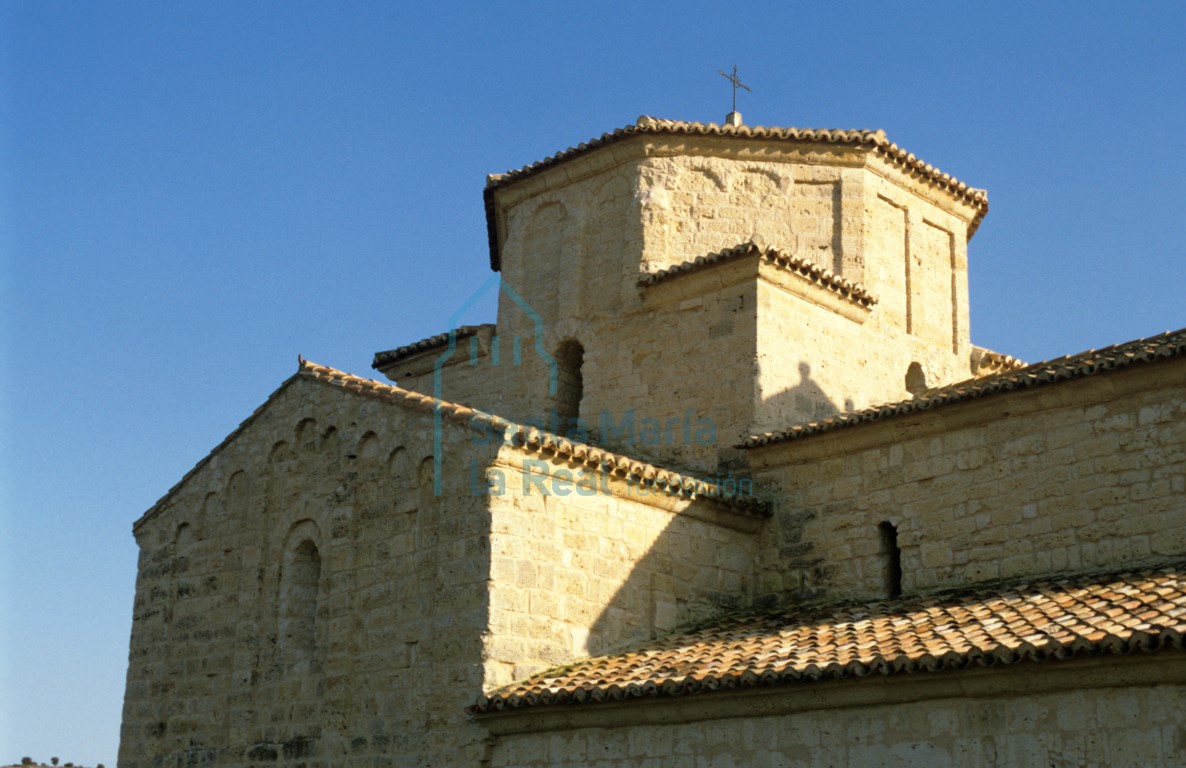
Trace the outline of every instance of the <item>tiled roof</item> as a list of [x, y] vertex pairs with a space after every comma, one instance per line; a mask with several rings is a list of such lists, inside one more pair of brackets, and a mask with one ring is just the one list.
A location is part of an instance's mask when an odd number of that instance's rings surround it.
[[479, 430], [485, 435], [500, 434], [508, 443], [528, 452], [561, 460], [632, 482], [638, 486], [674, 497], [688, 499], [714, 499], [741, 514], [762, 518], [770, 516], [768, 502], [749, 494], [739, 494], [718, 483], [573, 440], [462, 405], [441, 400], [396, 386], [360, 377], [298, 358], [298, 372], [281, 385], [269, 398], [187, 473], [133, 525], [134, 530], [158, 513], [182, 486], [251, 424], [277, 396], [297, 379], [304, 378], [341, 388], [356, 394], [402, 405], [421, 412], [431, 412], [439, 408], [443, 418], [451, 422]]
[[832, 272], [797, 256], [787, 256], [772, 248], [762, 247], [750, 241], [734, 247], [642, 276], [638, 282], [639, 286], [646, 287], [717, 264], [744, 257], [756, 257], [778, 265], [796, 273], [827, 290], [864, 307], [871, 307], [877, 303], [877, 299], [868, 294], [863, 285], [846, 280]]
[[889, 141], [883, 130], [802, 129], [791, 127], [738, 126], [659, 119], [643, 115], [634, 123], [555, 154], [545, 159], [503, 174], [491, 174], [488, 178], [485, 195], [492, 268], [497, 271], [500, 265], [493, 209], [493, 192], [497, 189], [599, 148], [640, 135], [701, 136], [720, 137], [730, 139], [765, 140], [804, 144], [815, 143], [841, 144], [851, 146], [867, 146], [906, 173], [919, 176], [973, 205], [978, 211], [969, 226], [968, 237], [972, 236], [988, 210], [987, 193], [963, 183]]
[[300, 374], [328, 384], [339, 386], [358, 394], [401, 403], [416, 410], [430, 412], [439, 407], [443, 417], [458, 424], [478, 428], [484, 434], [501, 434], [508, 443], [527, 451], [557, 458], [639, 483], [672, 496], [687, 498], [714, 498], [742, 511], [767, 517], [767, 503], [752, 496], [726, 493], [725, 488], [711, 481], [665, 468], [618, 453], [613, 452], [462, 405], [441, 400], [395, 386], [360, 377], [302, 360]]
[[372, 368], [379, 369], [423, 351], [447, 345], [451, 336], [460, 339], [476, 335], [485, 328], [494, 328], [493, 324], [461, 326], [448, 332], [435, 335], [395, 349], [375, 353], [372, 364]]
[[974, 347], [973, 354], [973, 359], [976, 375], [981, 376], [989, 375], [1004, 371], [1021, 369], [1027, 366], [1028, 364], [1012, 356], [999, 353], [980, 347]]
[[671, 637], [639, 651], [586, 660], [551, 673], [545, 673], [482, 698], [471, 709], [478, 713], [551, 705], [588, 703], [677, 696], [711, 691], [814, 682], [818, 680], [1062, 660], [1078, 656], [1186, 648], [1186, 566], [1174, 566], [1112, 576], [1038, 582], [962, 596], [915, 598], [848, 607], [829, 613], [737, 618], [714, 627]]
[[873, 407], [776, 431], [750, 436], [743, 441], [740, 447], [753, 448], [779, 443], [889, 418], [911, 414], [1000, 393], [1047, 385], [1106, 372], [1183, 356], [1186, 351], [1186, 328], [1147, 338], [1067, 356], [927, 391], [913, 399]]

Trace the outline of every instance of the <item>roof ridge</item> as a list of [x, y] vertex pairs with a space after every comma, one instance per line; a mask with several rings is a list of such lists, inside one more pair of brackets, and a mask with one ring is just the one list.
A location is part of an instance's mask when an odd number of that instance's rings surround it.
[[657, 118], [642, 115], [633, 123], [613, 130], [524, 166], [501, 173], [488, 174], [483, 194], [486, 210], [491, 269], [499, 272], [501, 265], [500, 249], [494, 210], [494, 194], [497, 189], [533, 175], [578, 156], [617, 142], [641, 135], [701, 136], [815, 143], [820, 142], [857, 146], [868, 145], [888, 162], [909, 175], [921, 176], [969, 203], [977, 210], [968, 226], [967, 238], [972, 238], [988, 211], [987, 192], [964, 183], [890, 141], [883, 130], [853, 129], [803, 129], [792, 127], [771, 127], [692, 122]]
[[713, 499], [748, 514], [764, 517], [769, 515], [769, 503], [753, 496], [728, 491], [727, 487], [684, 470], [675, 470], [588, 443], [575, 440], [524, 423], [513, 421], [487, 412], [392, 385], [361, 377], [301, 359], [298, 374], [363, 395], [402, 402], [419, 411], [438, 411], [452, 422], [480, 430], [487, 435], [491, 429], [502, 433], [504, 442], [534, 453], [554, 455], [573, 462], [631, 480], [672, 496], [689, 499], [704, 498]]
[[863, 306], [870, 307], [878, 303], [877, 299], [868, 293], [863, 284], [847, 280], [836, 273], [799, 256], [786, 254], [774, 247], [760, 245], [751, 239], [734, 246], [650, 273], [645, 273], [638, 281], [639, 287], [647, 287], [702, 268], [745, 256], [756, 256], [778, 264], [839, 295]]
[[[537, 706], [683, 695], [721, 689], [735, 689], [867, 675], [950, 669], [1068, 659], [1076, 656], [1186, 648], [1186, 563], [1176, 562], [1139, 569], [1058, 579], [1022, 580], [958, 599], [923, 596], [835, 607], [831, 613], [787, 611], [776, 614], [739, 613], [727, 616], [699, 629], [685, 630], [622, 653], [591, 658], [543, 672], [479, 698], [469, 710], [477, 714]], [[1109, 631], [1102, 631], [1096, 619], [1106, 619]], [[1125, 602], [1114, 599], [1119, 589], [1124, 590]], [[1071, 610], [1058, 597], [1073, 598]]]
[[995, 368], [999, 370], [984, 374], [985, 376], [994, 374], [1003, 370], [1014, 370], [1026, 367], [1028, 363], [1008, 354], [1000, 353], [984, 347], [973, 345], [973, 357], [978, 369]]
[[373, 357], [372, 368], [377, 369], [382, 365], [387, 365], [398, 361], [419, 352], [442, 346], [448, 343], [450, 338], [457, 339], [465, 338], [476, 335], [484, 329], [497, 327], [494, 323], [484, 323], [475, 325], [463, 325], [445, 332], [434, 335], [391, 350], [376, 352]]
[[897, 416], [901, 416], [999, 393], [1046, 385], [1093, 375], [1104, 372], [1186, 355], [1186, 327], [1179, 330], [1090, 350], [966, 380], [924, 392], [914, 399], [895, 401], [773, 431], [748, 436], [736, 447], [743, 448], [757, 448]]
[[693, 135], [854, 144], [870, 144], [896, 164], [925, 176], [984, 209], [970, 227], [969, 238], [987, 209], [987, 194], [985, 190], [972, 187], [919, 158], [890, 141], [882, 129], [826, 129], [718, 124], [657, 118], [643, 115], [634, 122], [548, 156], [543, 159], [500, 174], [490, 174], [487, 178], [487, 189], [503, 186], [601, 146], [641, 134], [662, 134]]
[[[299, 371], [287, 378], [258, 406], [215, 446], [211, 449], [134, 522], [132, 527], [133, 533], [144, 523], [160, 512], [166, 502], [173, 497], [180, 488], [203, 467], [207, 464], [251, 424], [279, 394], [299, 378]], [[303, 358], [298, 354], [298, 366], [303, 363]]]
[[390, 401], [398, 400], [417, 410], [430, 412], [439, 407], [443, 415], [453, 422], [477, 429], [479, 425], [491, 430], [501, 430], [504, 439], [517, 447], [540, 454], [550, 454], [627, 479], [671, 496], [689, 499], [708, 498], [731, 507], [740, 513], [763, 518], [769, 517], [770, 503], [754, 496], [731, 492], [725, 486], [683, 470], [674, 470], [587, 443], [577, 441], [476, 409], [348, 373], [309, 361], [298, 355], [298, 371], [283, 381], [253, 412], [206, 454], [133, 523], [133, 531], [158, 514], [182, 486], [247, 428], [281, 392], [298, 379], [305, 378], [340, 387], [354, 393]]

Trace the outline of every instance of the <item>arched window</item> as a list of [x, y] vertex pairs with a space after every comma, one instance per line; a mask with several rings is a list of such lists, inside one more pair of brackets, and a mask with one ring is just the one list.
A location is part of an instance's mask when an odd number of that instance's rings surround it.
[[881, 541], [881, 553], [884, 564], [884, 586], [888, 598], [898, 598], [902, 592], [902, 577], [901, 552], [898, 543], [898, 535], [896, 527], [886, 520], [878, 525]]
[[584, 350], [581, 344], [575, 340], [570, 339], [561, 343], [556, 352], [557, 376], [557, 393], [555, 401], [555, 424], [551, 425], [553, 430], [564, 435], [577, 426], [584, 389], [582, 371], [584, 360]]
[[299, 661], [312, 658], [316, 649], [317, 613], [321, 575], [321, 557], [317, 546], [311, 537], [293, 535], [286, 551], [282, 565], [279, 606], [279, 641], [282, 657], [287, 661]]
[[168, 601], [163, 614], [166, 622], [172, 623], [178, 605], [193, 593], [193, 583], [189, 573], [195, 538], [193, 528], [188, 522], [182, 522], [175, 531], [171, 555]]

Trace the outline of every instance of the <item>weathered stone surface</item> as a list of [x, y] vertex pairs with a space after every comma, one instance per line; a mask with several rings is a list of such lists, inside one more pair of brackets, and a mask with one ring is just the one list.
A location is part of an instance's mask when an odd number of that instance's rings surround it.
[[[549, 359], [566, 340], [583, 347], [581, 420], [605, 442], [709, 471], [739, 458], [732, 448], [744, 435], [909, 396], [905, 376], [913, 363], [931, 388], [972, 376], [968, 322], [966, 233], [976, 209], [938, 194], [926, 183], [878, 162], [861, 149], [827, 146], [780, 148], [774, 144], [653, 139], [587, 154], [496, 193], [494, 206], [501, 225], [502, 276], [517, 298], [501, 297], [496, 341], [464, 340], [457, 352], [428, 351], [419, 367], [404, 365], [400, 385], [422, 392], [434, 391], [433, 363], [444, 363], [441, 391], [447, 397], [520, 420], [545, 421], [558, 404], [549, 392]], [[784, 269], [754, 260], [717, 264], [653, 286], [639, 287], [640, 278], [749, 241], [804, 260], [865, 288], [878, 302], [874, 310], [850, 316], [830, 305], [827, 290], [794, 290]], [[499, 346], [496, 363], [489, 347]]]
[[[140, 553], [120, 753], [120, 765], [447, 766], [1153, 765], [1170, 764], [1182, 750], [1183, 670], [1134, 654], [1083, 681], [1035, 687], [1033, 669], [1018, 667], [984, 679], [963, 671], [896, 682], [854, 680], [833, 705], [826, 686], [735, 696], [723, 711], [694, 697], [663, 705], [591, 705], [571, 714], [477, 720], [465, 711], [480, 695], [550, 667], [648, 642], [731, 611], [807, 601], [869, 600], [995, 581], [1180, 561], [1186, 557], [1186, 366], [1182, 358], [1021, 390], [743, 451], [736, 446], [746, 436], [917, 394], [1017, 363], [969, 343], [966, 239], [984, 213], [984, 199], [873, 139], [784, 141], [738, 132], [651, 133], [609, 143], [491, 188], [488, 201], [502, 273], [497, 324], [411, 347], [382, 366], [401, 386], [613, 449], [646, 460], [643, 476], [689, 468], [772, 502], [769, 520], [720, 501], [652, 486], [609, 461], [598, 467], [566, 449], [506, 441], [468, 408], [439, 421], [423, 397], [363, 392], [365, 382], [343, 376], [334, 387], [298, 374], [134, 527]], [[750, 242], [736, 257], [695, 261]], [[864, 302], [837, 288], [859, 282]]]
[[[1017, 702], [976, 701], [955, 705], [947, 701], [924, 702], [901, 708], [872, 707], [860, 710], [782, 718], [760, 718], [666, 726], [650, 726], [612, 731], [577, 729], [564, 734], [562, 742], [546, 747], [540, 738], [513, 738], [498, 742], [491, 766], [562, 768], [595, 765], [607, 768], [658, 768], [690, 765], [796, 768], [834, 765], [943, 767], [950, 766], [1099, 766], [1140, 768], [1173, 765], [1181, 753], [1173, 740], [1160, 736], [1177, 728], [1177, 716], [1186, 705], [1181, 689], [1164, 688], [1159, 695], [1126, 691], [1098, 691], [1093, 696], [1029, 697]], [[1132, 712], [1150, 711], [1156, 719], [1140, 723], [1139, 731], [1098, 718], [1096, 705], [1105, 701]], [[1059, 712], [1059, 726], [1041, 720], [1051, 710]], [[1038, 720], [1026, 728], [1016, 727], [1027, 716]]]
[[[1177, 489], [1186, 481], [1186, 437], [1172, 425], [1186, 420], [1186, 360], [1177, 359], [1150, 368], [955, 404], [919, 417], [873, 424], [750, 451], [757, 479], [778, 487], [785, 501], [777, 515], [788, 522], [766, 529], [758, 592], [791, 598], [783, 585], [803, 575], [821, 593], [839, 599], [874, 599], [885, 596], [886, 553], [878, 547], [878, 525], [886, 520], [900, 531], [903, 589], [908, 593], [923, 593], [992, 579], [1040, 576], [1078, 570], [1106, 570], [1155, 563], [1186, 555], [1186, 495]], [[810, 556], [837, 566], [818, 581], [778, 554], [787, 541], [810, 541]], [[1159, 414], [1169, 420], [1141, 423], [1141, 414]], [[812, 516], [798, 528], [790, 523], [806, 512]], [[840, 466], [848, 473], [820, 472], [816, 468]]]

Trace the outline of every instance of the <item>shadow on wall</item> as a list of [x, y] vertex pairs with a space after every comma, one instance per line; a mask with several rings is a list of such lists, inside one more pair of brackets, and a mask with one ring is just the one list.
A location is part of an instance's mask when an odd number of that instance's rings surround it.
[[[670, 517], [667, 525], [657, 533], [590, 627], [586, 652], [593, 657], [634, 649], [685, 629], [698, 627], [732, 613], [750, 610], [783, 609], [822, 597], [823, 563], [811, 542], [804, 540], [805, 527], [815, 514], [784, 510], [768, 519], [743, 516], [714, 501], [698, 500]], [[880, 597], [892, 600], [902, 596], [902, 566], [897, 527], [885, 520], [871, 532], [871, 537], [879, 540], [876, 556], [881, 582]], [[766, 553], [781, 560], [777, 575], [767, 567]], [[602, 550], [614, 543], [601, 541]]]
[[[616, 652], [663, 636], [681, 627], [700, 623], [752, 605], [757, 546], [757, 522], [733, 521], [737, 528], [727, 527], [720, 522], [733, 515], [716, 501], [696, 500], [678, 513], [670, 513], [665, 527], [646, 530], [648, 541], [629, 540], [621, 541], [601, 540], [601, 549], [618, 550], [618, 558], [634, 560], [627, 575], [591, 625], [586, 650], [592, 656]], [[664, 513], [654, 510], [640, 518]], [[628, 502], [620, 506], [629, 515]]]
[[[610, 653], [653, 640], [685, 627], [700, 624], [730, 612], [771, 605], [775, 601], [806, 599], [815, 596], [813, 585], [819, 582], [820, 559], [812, 556], [813, 545], [803, 540], [803, 533], [812, 516], [784, 511], [767, 520], [749, 516], [713, 500], [699, 499], [676, 512], [668, 512], [665, 526], [648, 532], [644, 542], [628, 536], [600, 542], [603, 549], [618, 550], [617, 556], [634, 560], [629, 572], [590, 627], [587, 649], [592, 656]], [[776, 429], [832, 416], [842, 411], [813, 377], [809, 363], [799, 363], [800, 383], [771, 397], [763, 404]], [[763, 551], [777, 552], [782, 561], [782, 584], [769, 584], [761, 572]], [[739, 493], [774, 499], [778, 494], [755, 489], [751, 479], [722, 474], [717, 481], [732, 482]]]
[[830, 417], [842, 412], [852, 410], [854, 406], [850, 398], [845, 400], [843, 408], [835, 402], [812, 376], [811, 367], [807, 362], [800, 362], [798, 368], [800, 377], [798, 384], [766, 398], [761, 404], [757, 421], [761, 430], [770, 429], [781, 429]]

